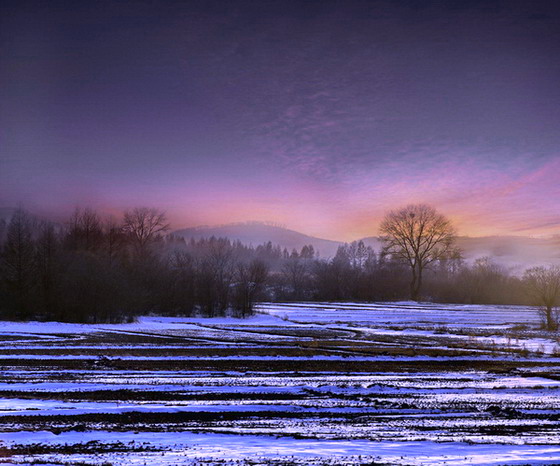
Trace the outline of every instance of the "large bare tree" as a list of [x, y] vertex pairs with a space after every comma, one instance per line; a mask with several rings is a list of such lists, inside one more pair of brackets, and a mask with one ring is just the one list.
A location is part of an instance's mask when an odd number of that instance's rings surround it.
[[135, 248], [138, 255], [143, 256], [148, 252], [148, 248], [160, 234], [168, 230], [170, 225], [167, 223], [165, 213], [154, 208], [139, 207], [125, 212], [123, 223], [123, 231], [130, 239]]
[[560, 304], [560, 266], [541, 267], [541, 266], [528, 269], [524, 274], [524, 278], [528, 291], [537, 304], [543, 306], [543, 319], [547, 330], [554, 330], [558, 329], [558, 314], [554, 308]]
[[450, 221], [431, 206], [423, 204], [414, 204], [397, 210], [391, 211], [385, 215], [380, 227], [381, 238], [384, 243], [384, 253], [390, 254], [395, 258], [402, 260], [410, 267], [411, 273], [410, 291], [412, 300], [418, 301], [421, 290], [424, 270], [432, 263], [438, 260], [446, 258], [458, 250], [454, 247], [455, 231]]

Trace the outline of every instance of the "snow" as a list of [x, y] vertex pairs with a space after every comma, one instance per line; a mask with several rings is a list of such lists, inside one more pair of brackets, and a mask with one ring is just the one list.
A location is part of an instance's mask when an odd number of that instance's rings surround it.
[[[401, 303], [262, 303], [257, 315], [248, 319], [143, 317], [131, 324], [84, 325], [49, 322], [0, 322], [0, 388], [5, 394], [0, 400], [1, 441], [6, 445], [37, 443], [59, 445], [96, 441], [108, 445], [117, 442], [143, 442], [155, 451], [14, 455], [10, 460], [21, 465], [39, 461], [56, 463], [129, 464], [189, 464], [227, 460], [263, 464], [273, 459], [295, 464], [356, 464], [377, 461], [392, 464], [560, 464], [559, 422], [555, 416], [560, 410], [560, 360], [557, 355], [558, 336], [538, 330], [539, 317], [537, 309], [517, 306], [479, 306], [405, 302]], [[141, 420], [138, 430], [126, 424], [114, 427], [110, 422], [62, 421], [62, 432], [50, 433], [42, 416], [95, 414], [101, 416], [135, 413], [158, 415], [165, 413], [201, 413], [178, 424], [153, 424]], [[82, 422], [88, 428], [83, 433], [70, 430]], [[514, 325], [527, 325], [524, 330], [512, 333]], [[228, 413], [229, 417], [211, 417], [211, 413]], [[335, 369], [339, 367], [355, 367], [358, 372]], [[344, 361], [349, 365], [328, 363]]]
[[401, 303], [376, 303], [368, 304], [346, 303], [262, 303], [256, 308], [260, 311], [298, 322], [319, 322], [323, 323], [352, 322], [365, 322], [370, 325], [381, 324], [407, 324], [423, 322], [432, 325], [460, 325], [466, 327], [489, 324], [494, 325], [519, 324], [538, 324], [540, 320], [538, 309], [533, 307], [515, 306], [465, 305], [405, 302]]
[[[289, 303], [265, 303], [258, 306], [259, 312], [265, 312], [291, 322], [335, 325], [342, 330], [357, 331], [373, 335], [421, 337], [436, 339], [450, 338], [488, 345], [495, 345], [508, 348], [524, 349], [549, 354], [560, 351], [560, 340], [558, 336], [554, 338], [522, 338], [512, 339], [497, 335], [487, 336], [472, 334], [458, 334], [453, 331], [469, 329], [500, 330], [519, 324], [537, 326], [540, 322], [539, 310], [535, 307], [517, 306], [465, 305], [402, 302], [395, 303], [360, 304], [352, 303], [307, 303], [300, 305]], [[400, 331], [388, 327], [405, 326]]]
[[[119, 432], [117, 436], [112, 432], [103, 431], [87, 432], [63, 432], [57, 435], [47, 431], [28, 432], [2, 433], [2, 440], [5, 445], [20, 444], [26, 445], [39, 443], [48, 445], [81, 444], [93, 441], [108, 443], [120, 442], [124, 444], [136, 443], [144, 446], [157, 445], [166, 450], [165, 454], [144, 452], [128, 454], [125, 458], [113, 454], [97, 455], [80, 455], [77, 459], [84, 461], [95, 459], [97, 464], [107, 460], [117, 465], [138, 464], [149, 462], [165, 465], [195, 463], [202, 460], [245, 460], [250, 458], [255, 461], [282, 457], [309, 464], [324, 458], [338, 459], [348, 464], [360, 461], [376, 460], [392, 464], [425, 465], [430, 464], [479, 465], [554, 464], [560, 463], [560, 446], [532, 445], [491, 445], [454, 442], [445, 443], [425, 442], [383, 442], [332, 440], [327, 441], [278, 437], [271, 441], [270, 437], [249, 435], [236, 436], [216, 434], [198, 434], [187, 432], [176, 433], [154, 432]], [[45, 459], [58, 460], [57, 455], [45, 455]]]
[[33, 336], [41, 339], [44, 335], [85, 334], [108, 331], [144, 332], [149, 331], [197, 328], [201, 325], [208, 325], [217, 326], [224, 325], [241, 326], [298, 325], [291, 323], [286, 323], [280, 318], [266, 314], [257, 314], [246, 319], [228, 318], [198, 318], [176, 317], [146, 316], [140, 317], [136, 322], [117, 324], [79, 324], [48, 321], [44, 322], [34, 321], [25, 322], [7, 321], [0, 321], [0, 335]]

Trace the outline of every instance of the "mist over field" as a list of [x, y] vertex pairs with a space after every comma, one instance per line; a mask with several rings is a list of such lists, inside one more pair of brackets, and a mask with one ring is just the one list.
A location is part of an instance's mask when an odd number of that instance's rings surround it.
[[[494, 236], [478, 237], [458, 236], [457, 243], [465, 258], [470, 261], [483, 257], [491, 257], [504, 266], [520, 269], [535, 265], [552, 264], [560, 264], [560, 235], [545, 237], [509, 236]], [[305, 244], [312, 244], [321, 257], [327, 258], [335, 256], [337, 248], [344, 242], [323, 239], [310, 236], [278, 226], [261, 222], [244, 222], [234, 224], [215, 226], [205, 226], [175, 230], [174, 234], [188, 239], [193, 238], [226, 237], [232, 240], [238, 240], [245, 244], [259, 245], [269, 241], [291, 251], [294, 248], [300, 250]], [[377, 235], [361, 238], [356, 238], [355, 241], [361, 241], [379, 252], [384, 245]]]

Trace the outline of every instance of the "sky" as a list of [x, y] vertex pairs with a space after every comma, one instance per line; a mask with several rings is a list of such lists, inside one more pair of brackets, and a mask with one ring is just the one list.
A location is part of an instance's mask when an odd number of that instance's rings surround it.
[[429, 203], [452, 220], [462, 235], [560, 235], [560, 4], [555, 1], [329, 1], [113, 1], [21, 2], [3, 1], [0, 7], [0, 207], [22, 206], [41, 215], [64, 216], [80, 205], [113, 214], [135, 206], [154, 206], [165, 210], [175, 228], [247, 221], [271, 221], [314, 236], [347, 241], [375, 234], [385, 212], [410, 203]]

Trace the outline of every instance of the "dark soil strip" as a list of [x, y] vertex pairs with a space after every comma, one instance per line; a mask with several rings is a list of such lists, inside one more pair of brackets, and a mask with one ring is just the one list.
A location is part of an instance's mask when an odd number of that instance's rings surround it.
[[426, 361], [426, 360], [391, 361], [383, 360], [361, 361], [349, 360], [274, 360], [245, 360], [241, 359], [219, 360], [127, 360], [113, 359], [100, 361], [96, 360], [55, 360], [43, 359], [39, 360], [11, 359], [0, 359], [0, 371], [29, 368], [35, 370], [91, 370], [102, 369], [153, 371], [223, 371], [268, 373], [273, 372], [316, 372], [321, 373], [328, 372], [353, 374], [362, 373], [403, 372], [409, 373], [422, 372], [439, 372], [486, 371], [498, 373], [516, 373], [518, 369], [544, 366], [557, 367], [558, 363], [544, 360], [526, 361], [504, 360], [499, 361], [477, 360], [459, 360], [447, 359]]

